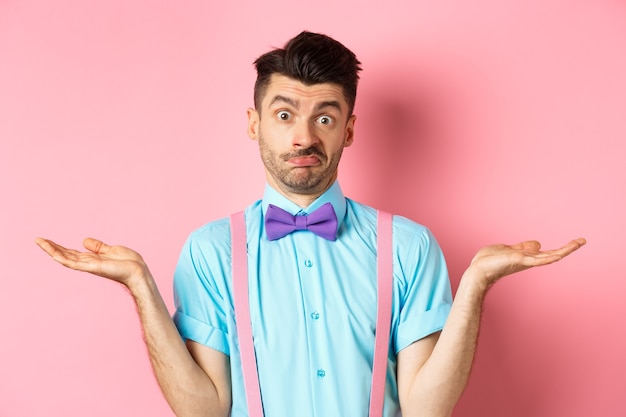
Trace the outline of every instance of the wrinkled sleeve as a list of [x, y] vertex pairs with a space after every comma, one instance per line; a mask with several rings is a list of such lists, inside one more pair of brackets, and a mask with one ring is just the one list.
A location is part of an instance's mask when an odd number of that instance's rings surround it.
[[226, 354], [231, 355], [228, 340], [228, 316], [230, 312], [227, 282], [226, 278], [230, 272], [228, 264], [229, 258], [224, 256], [227, 248], [220, 248], [210, 244], [210, 240], [206, 239], [206, 233], [194, 232], [189, 237], [184, 245], [179, 258], [174, 277], [174, 298], [176, 310], [173, 319], [183, 340], [189, 339]]
[[404, 224], [401, 220], [399, 227], [394, 226], [395, 239], [397, 247], [395, 251], [396, 256], [394, 272], [398, 293], [399, 302], [395, 303], [394, 313], [398, 319], [393, 321], [396, 329], [392, 329], [396, 353], [418, 340], [441, 330], [446, 322], [452, 303], [452, 296], [447, 268], [443, 253], [433, 234], [424, 226]]

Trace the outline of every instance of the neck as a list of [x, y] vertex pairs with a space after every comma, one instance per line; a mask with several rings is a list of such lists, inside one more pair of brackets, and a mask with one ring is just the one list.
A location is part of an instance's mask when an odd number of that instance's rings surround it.
[[285, 197], [303, 209], [311, 205], [322, 193], [309, 195], [293, 194], [288, 194], [282, 193]]
[[283, 196], [303, 209], [309, 206], [331, 186], [329, 185], [321, 191], [313, 193], [308, 194], [304, 194], [296, 192], [293, 192], [289, 190], [285, 190], [281, 188], [276, 188]]
[[289, 189], [282, 184], [278, 184], [273, 181], [269, 181], [270, 186], [271, 186], [286, 198], [297, 205], [301, 208], [305, 208], [309, 206], [319, 197], [330, 188], [335, 181], [336, 177], [335, 177], [322, 187], [320, 189], [305, 193]]

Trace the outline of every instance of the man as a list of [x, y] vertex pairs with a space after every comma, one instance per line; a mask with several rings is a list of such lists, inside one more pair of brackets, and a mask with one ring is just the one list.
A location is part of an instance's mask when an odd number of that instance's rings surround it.
[[[267, 53], [256, 60], [255, 109], [248, 109], [248, 135], [258, 143], [268, 182], [263, 198], [245, 210], [250, 315], [264, 416], [364, 416], [368, 414], [377, 313], [377, 211], [344, 197], [336, 178], [342, 151], [353, 143], [356, 117], [353, 113], [360, 63], [352, 52], [326, 35], [303, 32], [281, 48]], [[173, 321], [140, 254], [120, 246], [111, 247], [95, 239], [85, 239], [85, 253], [67, 249], [41, 238], [36, 242], [60, 264], [121, 282], [129, 289], [137, 305], [154, 372], [167, 401], [178, 416], [247, 416], [248, 410], [235, 308], [231, 256], [231, 226], [226, 218], [211, 223], [192, 233], [184, 246], [175, 275], [176, 312]], [[538, 242], [528, 241], [513, 246], [495, 245], [481, 249], [463, 275], [453, 304], [444, 260], [436, 240], [426, 228], [396, 215], [393, 219], [393, 288], [389, 353], [387, 362], [384, 415], [423, 416], [449, 416], [467, 383], [475, 349], [482, 303], [488, 288], [501, 277], [530, 267], [553, 263], [582, 246], [585, 239], [577, 239], [557, 250], [541, 251]], [[319, 236], [304, 226], [322, 211], [330, 217], [331, 231]], [[293, 216], [293, 233], [277, 233], [268, 221]]]

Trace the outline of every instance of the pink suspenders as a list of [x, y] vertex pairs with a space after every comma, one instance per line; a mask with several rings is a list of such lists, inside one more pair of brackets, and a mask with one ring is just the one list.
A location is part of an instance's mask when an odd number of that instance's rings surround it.
[[260, 392], [253, 341], [248, 293], [247, 241], [244, 212], [239, 212], [231, 215], [231, 235], [232, 271], [234, 294], [234, 307], [236, 314], [236, 325], [239, 341], [245, 392], [248, 406], [249, 417], [263, 417], [263, 410], [260, 396]]
[[[234, 306], [236, 314], [236, 325], [239, 339], [244, 383], [249, 413], [249, 417], [263, 417], [263, 411], [253, 342], [248, 292], [247, 243], [245, 219], [242, 211], [230, 216], [232, 247], [232, 257], [234, 300]], [[392, 219], [392, 214], [378, 210], [377, 242], [378, 250], [377, 268], [378, 276], [378, 304], [375, 343], [369, 413], [369, 417], [382, 417], [383, 410], [391, 315], [393, 280]]]
[[378, 210], [377, 239], [378, 254], [377, 258], [378, 286], [378, 303], [374, 358], [373, 363], [373, 369], [369, 417], [383, 417], [384, 396], [391, 318], [393, 279], [392, 218], [392, 214]]

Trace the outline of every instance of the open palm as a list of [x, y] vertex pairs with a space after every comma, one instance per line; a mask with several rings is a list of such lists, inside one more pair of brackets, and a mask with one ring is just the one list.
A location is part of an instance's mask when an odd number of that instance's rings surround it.
[[586, 243], [585, 239], [580, 238], [572, 241], [558, 249], [541, 251], [541, 243], [534, 241], [526, 241], [513, 245], [509, 245], [499, 244], [487, 246], [479, 250], [472, 260], [470, 266], [487, 279], [489, 285], [495, 282], [500, 278], [533, 267], [549, 264], [560, 260], [581, 247]]
[[39, 238], [34, 241], [56, 261], [69, 268], [90, 273], [110, 279], [127, 285], [132, 278], [148, 272], [147, 267], [141, 255], [133, 250], [122, 246], [109, 246], [96, 239], [86, 238], [82, 244], [89, 251], [83, 252], [66, 248], [50, 240]]

